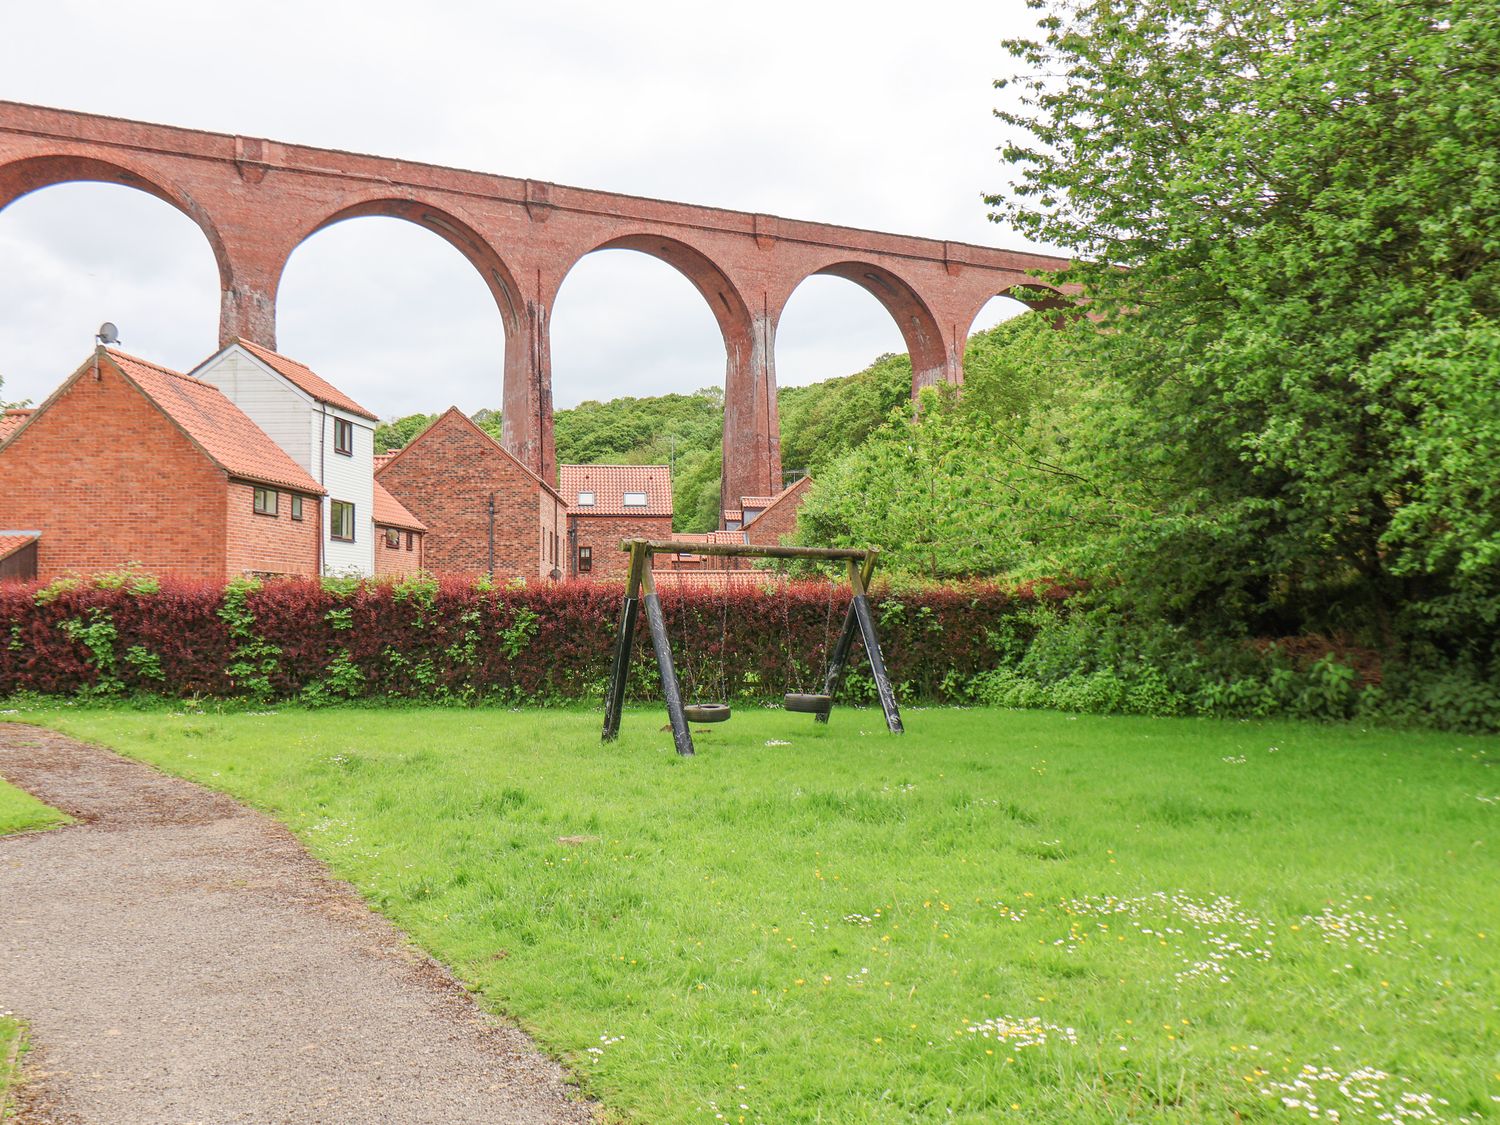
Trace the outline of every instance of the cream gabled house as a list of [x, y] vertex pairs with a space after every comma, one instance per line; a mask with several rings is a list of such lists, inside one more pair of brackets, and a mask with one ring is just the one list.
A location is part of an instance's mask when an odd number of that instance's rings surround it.
[[373, 576], [376, 571], [377, 535], [373, 436], [379, 418], [299, 362], [243, 339], [234, 340], [190, 372], [192, 377], [215, 386], [317, 481], [327, 493], [323, 501], [322, 573]]

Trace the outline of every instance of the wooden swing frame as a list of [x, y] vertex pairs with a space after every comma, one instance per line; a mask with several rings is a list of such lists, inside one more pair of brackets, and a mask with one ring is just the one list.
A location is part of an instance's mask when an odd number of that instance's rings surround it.
[[[635, 630], [643, 602], [677, 752], [686, 757], [695, 753], [676, 674], [663, 613], [652, 575], [651, 558], [656, 553], [682, 553], [706, 556], [845, 561], [852, 595], [841, 630], [829, 660], [823, 694], [829, 696], [830, 706], [840, 687], [856, 631], [860, 633], [889, 731], [896, 735], [904, 732], [899, 709], [884, 661], [866, 593], [878, 558], [878, 549], [849, 549], [702, 543], [672, 540], [629, 539], [622, 542], [621, 549], [630, 553], [629, 571], [619, 619], [601, 741], [612, 741], [618, 736]], [[816, 722], [828, 722], [828, 710], [815, 715]]]

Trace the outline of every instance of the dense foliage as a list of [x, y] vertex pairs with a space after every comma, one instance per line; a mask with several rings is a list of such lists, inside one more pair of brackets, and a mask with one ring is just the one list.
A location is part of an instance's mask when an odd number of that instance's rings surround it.
[[879, 544], [887, 567], [931, 579], [1043, 574], [1057, 569], [1045, 564], [1053, 522], [1066, 520], [1054, 484], [1081, 388], [1068, 347], [1047, 317], [1032, 313], [970, 338], [965, 355], [966, 382], [961, 396], [946, 388], [925, 393], [921, 402], [913, 405], [907, 389], [889, 409], [886, 420], [857, 445], [821, 466], [799, 519], [799, 533], [804, 542], [852, 546]]
[[1009, 44], [1024, 69], [1018, 101], [1001, 115], [1014, 132], [1005, 155], [1022, 169], [1012, 191], [991, 200], [1012, 225], [1085, 258], [1067, 277], [1085, 287], [1097, 324], [1078, 335], [1083, 364], [1101, 387], [1079, 412], [1071, 469], [1093, 488], [1072, 490], [1071, 504], [1095, 508], [1102, 534], [1074, 537], [1068, 555], [1075, 569], [1118, 580], [1139, 607], [1208, 627], [1272, 632], [1345, 631], [1385, 646], [1433, 646], [1445, 657], [1481, 668], [1493, 661], [1500, 628], [1500, 136], [1500, 21], [1478, 0], [1064, 0], [1043, 6], [1042, 38]]
[[[459, 702], [603, 699], [623, 587], [615, 583], [518, 584], [504, 587], [417, 576], [393, 583], [340, 580], [231, 583], [227, 588], [161, 583], [149, 576], [127, 572], [91, 582], [64, 580], [43, 586], [0, 584], [0, 698], [19, 692], [94, 697], [145, 695], [263, 700], [297, 698], [314, 704], [366, 696]], [[685, 690], [718, 698], [771, 699], [788, 690], [816, 690], [847, 604], [847, 591], [819, 581], [760, 588], [663, 590], [662, 601]], [[968, 699], [971, 683], [995, 665], [988, 633], [1038, 600], [1029, 590], [1008, 591], [992, 585], [885, 595], [874, 602], [892, 675], [907, 701]], [[641, 619], [631, 688], [639, 697], [659, 698], [659, 680]], [[874, 694], [857, 645], [844, 699], [866, 701]]]

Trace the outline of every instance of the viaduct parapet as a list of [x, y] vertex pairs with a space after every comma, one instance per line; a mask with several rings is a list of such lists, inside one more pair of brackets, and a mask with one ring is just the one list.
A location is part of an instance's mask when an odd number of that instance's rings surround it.
[[[503, 439], [508, 449], [547, 479], [556, 481], [548, 323], [562, 281], [582, 257], [601, 248], [628, 248], [657, 257], [682, 272], [704, 296], [719, 325], [725, 345], [724, 496], [771, 495], [782, 485], [773, 344], [781, 311], [798, 284], [815, 273], [846, 278], [868, 291], [890, 312], [903, 336], [913, 361], [913, 392], [937, 382], [962, 383], [964, 343], [977, 314], [992, 297], [1035, 285], [1031, 272], [1065, 269], [1067, 259], [643, 198], [392, 159], [132, 121], [0, 101], [0, 209], [31, 191], [67, 181], [103, 181], [140, 189], [176, 207], [200, 226], [216, 257], [221, 283], [220, 344], [238, 336], [275, 348], [277, 290], [289, 255], [308, 237], [342, 219], [375, 215], [409, 220], [448, 241], [474, 266], [492, 293], [504, 324]], [[1027, 303], [1051, 307], [1063, 302], [1060, 296]]]

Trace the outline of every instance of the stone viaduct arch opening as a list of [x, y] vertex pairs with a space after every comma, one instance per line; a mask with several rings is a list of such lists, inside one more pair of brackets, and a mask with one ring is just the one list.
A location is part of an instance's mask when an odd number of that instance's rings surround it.
[[183, 371], [214, 351], [221, 304], [224, 252], [212, 225], [183, 195], [122, 166], [75, 156], [23, 159], [0, 167], [0, 302], [8, 310], [0, 350], [7, 399], [42, 399], [82, 361], [94, 344], [93, 334], [103, 320], [120, 325], [123, 349]]
[[964, 335], [964, 339], [1030, 312], [1039, 312], [1051, 318], [1055, 326], [1061, 326], [1063, 311], [1074, 307], [1074, 301], [1056, 289], [1038, 282], [1029, 282], [1006, 286], [976, 309]]
[[[771, 408], [763, 385], [759, 395], [746, 378], [756, 346], [749, 309], [732, 281], [703, 252], [678, 240], [651, 234], [630, 234], [611, 239], [578, 258], [564, 275], [554, 303], [549, 333], [555, 403], [563, 410], [584, 401], [617, 397], [707, 392], [700, 404], [684, 404], [680, 431], [621, 433], [619, 444], [635, 443], [633, 453], [569, 446], [566, 430], [557, 456], [563, 461], [604, 456], [672, 464], [679, 530], [706, 530], [717, 526], [725, 465], [735, 458], [723, 448], [739, 429], [734, 419], [766, 417]], [[763, 457], [775, 455], [771, 448], [756, 451]], [[707, 416], [723, 409], [716, 423]]]
[[[882, 356], [905, 354], [912, 357], [911, 376], [902, 380], [899, 397], [909, 396], [915, 388], [944, 380], [947, 369], [947, 356], [937, 320], [912, 288], [888, 269], [850, 260], [825, 266], [802, 279], [784, 304], [776, 329], [777, 381], [790, 389], [863, 371]], [[805, 447], [798, 433], [788, 433], [784, 451], [784, 478], [790, 479], [816, 467], [817, 451]]]
[[465, 222], [420, 202], [381, 199], [350, 206], [325, 219], [301, 239], [285, 261], [275, 297], [278, 351], [306, 363], [381, 417], [438, 412], [453, 404], [470, 413], [501, 408], [507, 345], [519, 322], [517, 287], [499, 257]]

